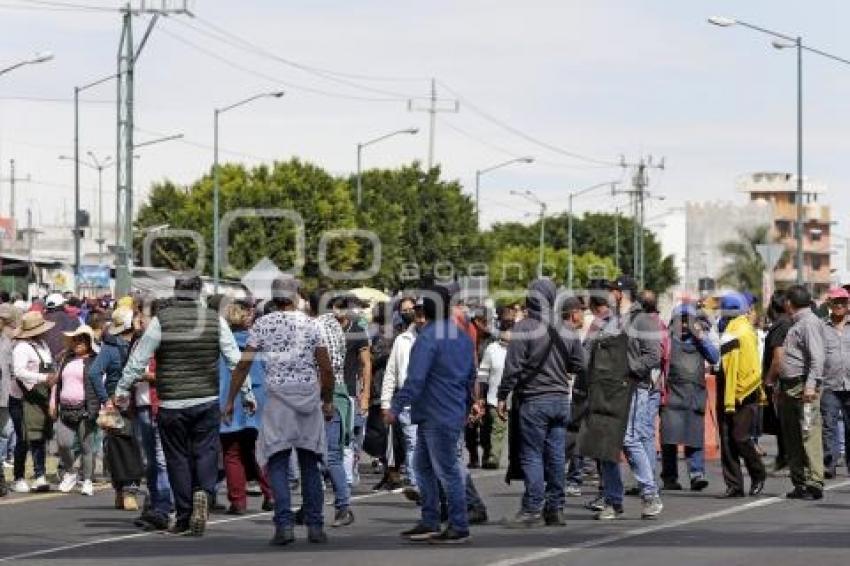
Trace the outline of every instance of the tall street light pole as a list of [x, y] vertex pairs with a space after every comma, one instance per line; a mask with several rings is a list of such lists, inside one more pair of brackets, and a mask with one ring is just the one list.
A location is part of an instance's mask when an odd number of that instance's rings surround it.
[[80, 172], [79, 168], [80, 162], [79, 133], [79, 96], [81, 92], [116, 78], [117, 74], [112, 74], [84, 85], [74, 87], [74, 154], [73, 158], [74, 164], [74, 227], [73, 231], [74, 239], [74, 289], [77, 289], [78, 282], [80, 271], [80, 250], [81, 244], [80, 213]]
[[94, 152], [90, 151], [88, 153], [98, 172], [98, 237], [96, 241], [98, 245], [98, 265], [103, 265], [103, 248], [105, 241], [103, 234], [103, 191], [102, 178], [103, 170], [108, 167], [114, 165], [111, 156], [107, 156], [102, 161], [98, 160]]
[[795, 233], [796, 239], [796, 261], [797, 267], [796, 284], [804, 284], [803, 224], [804, 220], [803, 207], [803, 87], [802, 50], [816, 54], [846, 65], [850, 65], [850, 60], [808, 46], [803, 43], [801, 36], [795, 37], [761, 27], [733, 18], [714, 16], [708, 19], [709, 23], [722, 27], [741, 26], [772, 36], [779, 39], [772, 42], [773, 47], [777, 49], [794, 48], [797, 53], [797, 150], [796, 221]]
[[52, 60], [55, 56], [50, 52], [41, 52], [35, 54], [32, 58], [19, 62], [7, 67], [0, 69], [0, 76], [11, 71], [24, 66], [42, 63]]
[[[99, 161], [93, 152], [89, 150], [88, 154], [92, 160], [91, 163], [80, 160], [78, 165], [82, 165], [98, 172], [98, 202], [97, 206], [98, 214], [98, 237], [96, 241], [98, 244], [98, 265], [103, 264], [103, 247], [105, 240], [103, 237], [103, 222], [102, 207], [103, 203], [102, 198], [103, 194], [102, 175], [104, 169], [115, 165], [115, 163], [109, 155], [103, 161]], [[60, 155], [59, 160], [74, 161], [74, 158], [64, 155]]]
[[408, 128], [389, 133], [365, 142], [357, 144], [357, 163], [356, 186], [356, 198], [358, 210], [362, 203], [362, 150], [366, 147], [385, 140], [392, 137], [403, 134], [414, 135], [419, 132], [419, 128]]
[[527, 156], [525, 157], [519, 157], [482, 169], [476, 171], [475, 182], [475, 205], [476, 227], [480, 229], [480, 182], [481, 176], [489, 172], [517, 163], [524, 163], [529, 164], [534, 162], [534, 158]]
[[582, 195], [599, 188], [607, 186], [611, 187], [612, 195], [615, 195], [616, 185], [620, 182], [615, 180], [596, 184], [575, 192], [571, 192], [568, 196], [568, 269], [567, 284], [568, 290], [573, 290], [574, 268], [574, 263], [573, 254], [574, 250], [573, 225], [573, 204], [574, 198]]
[[214, 189], [213, 202], [213, 267], [214, 293], [218, 294], [220, 275], [220, 256], [221, 250], [220, 241], [220, 197], [219, 174], [219, 120], [220, 114], [263, 98], [279, 98], [284, 95], [284, 91], [273, 91], [254, 95], [222, 108], [214, 108], [214, 153], [213, 176]]
[[510, 194], [522, 197], [539, 206], [540, 206], [540, 227], [539, 250], [539, 257], [537, 274], [538, 278], [543, 276], [544, 255], [545, 243], [545, 216], [547, 208], [546, 203], [539, 199], [532, 191], [528, 190], [520, 192], [511, 190]]

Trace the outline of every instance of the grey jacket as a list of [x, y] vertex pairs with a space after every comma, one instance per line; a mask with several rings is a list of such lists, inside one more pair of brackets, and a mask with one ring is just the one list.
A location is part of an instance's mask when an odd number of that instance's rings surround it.
[[831, 320], [827, 320], [824, 330], [825, 342], [825, 350], [824, 379], [823, 384], [825, 389], [833, 391], [850, 391], [850, 326], [845, 325], [840, 332]]
[[[554, 283], [547, 279], [538, 279], [531, 283], [527, 301], [529, 316], [516, 324], [512, 330], [501, 383], [498, 392], [498, 399], [503, 402], [513, 390], [525, 398], [551, 394], [570, 395], [572, 388], [572, 377], [568, 374], [583, 374], [586, 369], [586, 362], [579, 335], [556, 322], [560, 318], [553, 315], [557, 291]], [[556, 329], [562, 348], [552, 342], [547, 326]]]
[[658, 324], [651, 314], [645, 312], [640, 304], [635, 301], [625, 315], [621, 316], [620, 325], [629, 336], [627, 356], [630, 377], [642, 386], [650, 386], [652, 379], [652, 371], [661, 367], [661, 330]]
[[319, 384], [315, 382], [300, 383], [287, 382], [267, 388], [267, 394], [261, 417], [261, 426], [257, 442], [257, 459], [261, 467], [266, 465], [269, 459], [281, 451], [293, 449], [307, 450], [315, 453], [323, 463], [327, 461], [327, 445], [325, 433], [325, 425]]
[[0, 330], [0, 407], [8, 407], [8, 403], [11, 386], [13, 361], [12, 354], [14, 341]]
[[812, 389], [820, 386], [823, 380], [825, 353], [824, 324], [808, 307], [794, 314], [792, 318], [794, 322], [787, 335], [784, 344], [784, 353], [781, 369], [781, 380], [792, 380], [804, 378], [806, 387]]

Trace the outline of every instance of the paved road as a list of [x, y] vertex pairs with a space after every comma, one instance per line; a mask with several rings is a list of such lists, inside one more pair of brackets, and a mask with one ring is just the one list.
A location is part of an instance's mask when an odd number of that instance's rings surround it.
[[359, 493], [355, 500], [356, 524], [344, 530], [329, 529], [331, 540], [325, 547], [306, 544], [303, 531], [295, 533], [302, 538], [294, 545], [281, 550], [267, 545], [271, 530], [269, 514], [260, 513], [237, 518], [214, 515], [206, 537], [198, 539], [141, 533], [131, 525], [132, 514], [111, 509], [111, 494], [107, 489], [92, 498], [70, 495], [29, 496], [3, 500], [0, 504], [0, 562], [32, 565], [126, 566], [144, 564], [217, 566], [238, 564], [267, 565], [332, 564], [336, 566], [384, 564], [422, 565], [507, 566], [525, 564], [627, 564], [631, 566], [740, 564], [780, 566], [845, 564], [850, 538], [850, 481], [844, 475], [832, 483], [822, 502], [796, 502], [777, 497], [787, 489], [788, 479], [771, 479], [763, 497], [730, 502], [713, 497], [721, 491], [718, 470], [712, 469], [712, 486], [704, 493], [666, 493], [664, 517], [657, 521], [640, 521], [638, 499], [628, 499], [625, 519], [603, 524], [593, 521], [580, 504], [591, 496], [595, 488], [588, 488], [586, 498], [568, 500], [567, 527], [516, 531], [499, 526], [498, 520], [515, 512], [522, 485], [504, 486], [500, 472], [481, 473], [476, 481], [490, 508], [492, 524], [473, 528], [473, 543], [466, 547], [436, 548], [405, 543], [397, 535], [417, 518], [417, 508], [395, 493]]

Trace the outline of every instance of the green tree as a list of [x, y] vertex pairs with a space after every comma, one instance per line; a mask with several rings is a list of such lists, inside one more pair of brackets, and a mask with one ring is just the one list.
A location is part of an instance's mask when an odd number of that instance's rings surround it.
[[[240, 209], [272, 210], [281, 209], [295, 212], [303, 222], [305, 243], [304, 276], [312, 280], [319, 279], [319, 240], [326, 231], [333, 229], [350, 229], [355, 227], [354, 209], [345, 180], [336, 179], [317, 167], [294, 159], [288, 162], [277, 162], [270, 166], [262, 165], [249, 170], [240, 165], [225, 165], [219, 170], [221, 218], [229, 211]], [[240, 217], [227, 226], [222, 224], [223, 236], [227, 244], [223, 254], [229, 265], [222, 263], [222, 276], [238, 277], [266, 255], [282, 269], [292, 268], [296, 261], [297, 223], [290, 218], [262, 217]], [[138, 231], [157, 224], [168, 224], [171, 229], [185, 229], [197, 232], [206, 244], [205, 272], [210, 273], [212, 269], [212, 251], [213, 183], [211, 175], [206, 175], [185, 189], [180, 189], [168, 182], [154, 186], [148, 202], [140, 209], [136, 224]], [[160, 239], [153, 260], [153, 266], [182, 269], [193, 266], [198, 250], [187, 238]], [[328, 246], [327, 262], [334, 270], [351, 270], [357, 262], [359, 250], [357, 243], [349, 239], [338, 239]]]
[[[617, 264], [619, 272], [632, 273], [634, 253], [633, 225], [632, 218], [605, 213], [593, 213], [574, 218], [573, 227], [574, 252], [578, 255], [593, 253], [601, 257], [611, 258]], [[644, 229], [644, 242], [646, 287], [661, 292], [678, 282], [678, 274], [672, 256], [663, 256], [660, 244], [652, 232]], [[509, 245], [536, 246], [539, 240], [539, 222], [527, 225], [515, 222], [494, 224], [489, 232], [485, 234], [486, 245], [491, 254], [496, 254], [500, 248]], [[546, 243], [556, 249], [568, 249], [568, 214], [563, 214], [547, 217], [545, 223]]]
[[763, 225], [752, 228], [738, 228], [738, 239], [723, 242], [720, 246], [720, 251], [728, 262], [721, 272], [718, 282], [721, 286], [725, 286], [757, 294], [761, 293], [762, 289], [765, 266], [763, 261], [757, 250], [758, 245], [771, 243], [770, 226]]
[[[537, 275], [540, 248], [520, 245], [508, 245], [498, 250], [492, 257], [489, 264], [490, 281], [492, 290], [503, 292], [523, 291]], [[590, 279], [601, 277], [614, 278], [619, 273], [611, 259], [601, 257], [591, 252], [574, 256], [574, 287], [579, 288], [586, 287]], [[558, 285], [565, 285], [569, 260], [568, 250], [545, 247], [544, 252], [544, 260], [543, 275], [552, 278]]]

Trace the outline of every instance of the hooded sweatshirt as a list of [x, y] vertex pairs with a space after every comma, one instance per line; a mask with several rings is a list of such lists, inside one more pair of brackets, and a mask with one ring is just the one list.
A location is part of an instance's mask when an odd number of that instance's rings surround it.
[[[524, 399], [544, 395], [570, 395], [572, 386], [571, 374], [583, 375], [586, 369], [586, 363], [579, 335], [560, 324], [554, 324], [559, 318], [554, 315], [556, 288], [554, 283], [547, 279], [537, 279], [530, 286], [527, 300], [528, 316], [513, 326], [511, 341], [508, 348], [502, 380], [498, 392], [498, 401], [505, 401], [510, 393], [515, 391]], [[563, 347], [552, 343], [552, 333], [547, 330], [547, 325], [555, 329]]]

